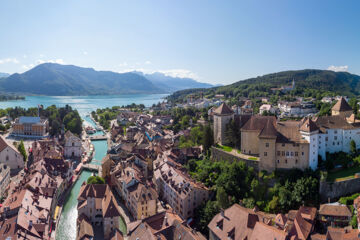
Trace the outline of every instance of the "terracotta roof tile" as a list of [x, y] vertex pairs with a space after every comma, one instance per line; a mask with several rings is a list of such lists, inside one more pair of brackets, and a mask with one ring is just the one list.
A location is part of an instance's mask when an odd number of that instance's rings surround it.
[[352, 108], [350, 106], [342, 96], [340, 99], [341, 100], [338, 100], [336, 104], [332, 107], [332, 110], [337, 111], [352, 111]]
[[218, 115], [222, 115], [233, 114], [233, 111], [225, 104], [227, 103], [222, 103], [219, 107], [214, 110], [214, 113]]
[[349, 209], [346, 205], [340, 205], [326, 204], [322, 204], [321, 206], [320, 204], [319, 214], [323, 215], [332, 216], [336, 216], [351, 217], [352, 215]]

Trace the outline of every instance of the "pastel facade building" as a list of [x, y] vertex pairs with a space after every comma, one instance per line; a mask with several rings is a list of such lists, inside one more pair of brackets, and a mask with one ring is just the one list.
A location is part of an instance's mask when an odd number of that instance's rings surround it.
[[15, 135], [19, 136], [38, 137], [43, 137], [46, 135], [48, 128], [48, 122], [46, 119], [42, 119], [39, 117], [33, 117], [23, 116], [21, 117], [16, 119], [14, 124], [13, 125], [13, 129], [12, 134]]
[[162, 162], [156, 169], [154, 173], [154, 181], [156, 185], [156, 189], [162, 199], [166, 201], [175, 211], [182, 219], [186, 219], [190, 217], [194, 216], [194, 210], [209, 198], [209, 191], [202, 183], [196, 182], [183, 172], [180, 170], [172, 166], [167, 162]]

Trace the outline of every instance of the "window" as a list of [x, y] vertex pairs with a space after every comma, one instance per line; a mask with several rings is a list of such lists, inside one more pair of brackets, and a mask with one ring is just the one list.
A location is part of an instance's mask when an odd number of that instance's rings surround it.
[[304, 152], [302, 152], [302, 156], [304, 156]]
[[283, 148], [285, 145], [285, 143], [282, 143]]
[[334, 133], [337, 134], [337, 130], [335, 130]]
[[325, 141], [328, 141], [328, 137], [327, 138], [326, 136]]
[[334, 136], [334, 140], [337, 140], [337, 136]]
[[296, 165], [298, 163], [298, 159], [296, 159], [295, 161]]
[[294, 156], [294, 152], [291, 152], [291, 156]]
[[295, 152], [295, 156], [298, 156], [298, 152]]
[[285, 156], [285, 151], [282, 151], [282, 156]]
[[269, 147], [269, 143], [265, 143], [265, 146], [268, 147]]
[[9, 156], [6, 156], [6, 161], [10, 160], [9, 159]]
[[277, 151], [277, 156], [280, 156], [280, 151]]
[[280, 160], [277, 160], [278, 165], [280, 162]]
[[285, 159], [285, 163], [287, 164], [287, 159]]
[[264, 152], [264, 156], [267, 156], [267, 152]]
[[287, 156], [289, 156], [289, 152], [287, 150], [286, 155]]

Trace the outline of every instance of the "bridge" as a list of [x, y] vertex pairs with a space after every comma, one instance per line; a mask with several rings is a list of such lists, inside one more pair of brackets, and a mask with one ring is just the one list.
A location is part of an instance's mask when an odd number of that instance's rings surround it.
[[101, 140], [107, 140], [107, 136], [105, 135], [98, 135], [94, 136], [90, 136], [90, 140], [92, 141]]
[[97, 172], [98, 174], [100, 171], [101, 167], [100, 165], [90, 164], [85, 164], [81, 167], [84, 169]]

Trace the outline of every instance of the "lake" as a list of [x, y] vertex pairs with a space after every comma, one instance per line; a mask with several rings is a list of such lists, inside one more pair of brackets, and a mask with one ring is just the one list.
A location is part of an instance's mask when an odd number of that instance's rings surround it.
[[133, 103], [139, 104], [143, 104], [148, 107], [155, 103], [161, 102], [169, 94], [131, 94], [127, 95], [105, 95], [83, 96], [26, 96], [25, 100], [13, 101], [0, 102], [0, 108], [4, 108], [20, 106], [26, 108], [33, 107], [37, 107], [39, 103], [45, 107], [45, 108], [51, 105], [55, 105], [58, 107], [63, 107], [67, 104], [79, 111], [80, 115], [84, 116], [94, 110], [101, 108], [126, 105]]

